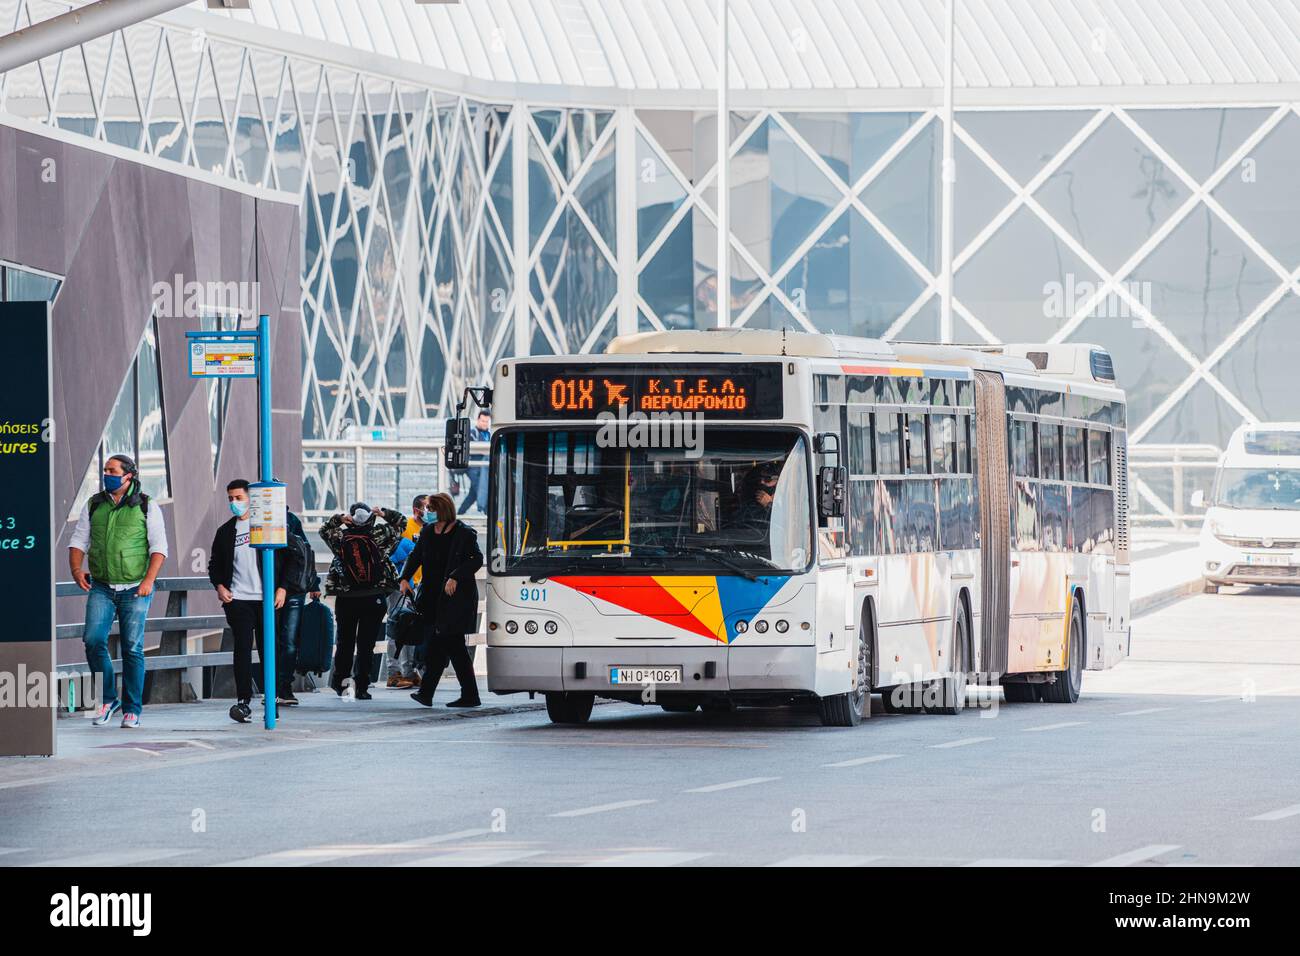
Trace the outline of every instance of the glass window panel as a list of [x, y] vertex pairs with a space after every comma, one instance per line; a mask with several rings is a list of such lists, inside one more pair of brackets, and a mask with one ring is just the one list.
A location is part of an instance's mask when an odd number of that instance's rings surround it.
[[1214, 196], [1235, 219], [1288, 270], [1294, 270], [1300, 263], [1300, 235], [1294, 226], [1300, 214], [1300, 183], [1294, 173], [1295, 157], [1300, 154], [1300, 118], [1292, 113], [1283, 118], [1250, 153], [1250, 175], [1229, 173], [1214, 191]]
[[926, 427], [926, 416], [922, 414], [907, 414], [907, 423], [906, 442], [907, 450], [907, 473], [912, 474], [922, 474], [927, 473], [926, 448], [927, 444]]
[[875, 416], [877, 461], [877, 471], [882, 474], [903, 474], [901, 451], [901, 414], [894, 412], [876, 412]]
[[1112, 116], [1102, 123], [1047, 180], [1034, 196], [1061, 225], [1075, 236], [1102, 265], [1112, 270], [1124, 263], [1141, 244], [1186, 198], [1189, 189], [1117, 118]]
[[956, 417], [956, 471], [964, 473], [971, 473], [970, 450], [971, 446], [970, 439], [971, 417], [967, 414]]
[[162, 384], [155, 325], [155, 321], [151, 319], [138, 353], [136, 374], [138, 411], [138, 460], [143, 490], [153, 498], [170, 498], [169, 472], [162, 400]]
[[688, 329], [695, 327], [695, 293], [692, 245], [693, 240], [692, 213], [687, 213], [639, 275], [639, 288], [641, 295], [667, 329]]
[[1074, 426], [1066, 425], [1064, 429], [1063, 448], [1065, 481], [1080, 482], [1086, 481], [1086, 433], [1084, 429]]
[[851, 553], [855, 555], [871, 555], [877, 553], [875, 494], [876, 481], [868, 479], [856, 479], [849, 482], [849, 521]]
[[1028, 183], [1066, 144], [1093, 115], [1092, 111], [1076, 110], [971, 110], [958, 112], [958, 121], [1011, 176], [1023, 185]]
[[1020, 478], [1015, 478], [1012, 500], [1012, 548], [1021, 551], [1038, 551], [1040, 539], [1036, 491], [1036, 483]]
[[105, 457], [120, 453], [125, 453], [133, 458], [137, 458], [136, 438], [135, 391], [135, 363], [132, 359], [127, 368], [124, 381], [109, 417], [103, 438]]
[[931, 460], [933, 473], [938, 474], [952, 473], [957, 470], [956, 463], [957, 432], [955, 416], [947, 414], [933, 414], [930, 418]]
[[907, 495], [907, 509], [909, 532], [909, 551], [915, 553], [929, 553], [938, 549], [936, 499], [936, 482], [930, 479], [908, 481], [904, 483]]
[[[1193, 211], [1132, 273], [1129, 280], [1131, 290], [1149, 307], [1156, 319], [1196, 355], [1208, 355], [1278, 284], [1277, 275], [1207, 208], [1201, 207]], [[1135, 320], [1131, 312], [1108, 316], [1114, 325], [1132, 325]], [[1300, 218], [1300, 208], [1273, 210], [1279, 218]], [[1116, 375], [1128, 360], [1127, 353], [1111, 351], [1118, 357]]]
[[848, 420], [848, 466], [850, 474], [857, 475], [870, 474], [874, 472], [871, 412], [864, 408], [850, 407], [847, 412]]
[[[1300, 391], [1295, 384], [1295, 370], [1300, 367], [1300, 336], [1295, 331], [1300, 328], [1300, 298], [1288, 292], [1211, 370], [1261, 421], [1300, 420]], [[1222, 433], [1222, 426], [1227, 425], [1229, 434], [1240, 418], [1209, 385], [1203, 382], [1196, 386], [1210, 392], [1202, 409], [1209, 419], [1223, 419], [1222, 424], [1207, 429], [1205, 438], [1165, 439], [1160, 440], [1211, 441], [1224, 448], [1227, 442], [1211, 437]], [[1194, 436], [1199, 434], [1198, 419], [1189, 414], [1176, 419], [1181, 423], [1178, 431]]]
[[12, 266], [3, 267], [5, 298], [9, 301], [42, 301], [53, 302], [61, 285], [60, 279], [45, 276]]
[[1059, 552], [1065, 550], [1067, 546], [1066, 530], [1068, 521], [1066, 499], [1066, 491], [1064, 486], [1052, 484], [1039, 484], [1037, 487], [1041, 550], [1052, 552]]
[[1079, 295], [1098, 280], [1088, 267], [1028, 208], [1017, 210], [981, 248], [956, 272], [954, 295], [1003, 342], [1047, 341], [1070, 318], [1084, 299]]
[[1012, 475], [1037, 478], [1037, 458], [1033, 423], [1022, 419], [1011, 419], [1009, 427], [1009, 446]]
[[943, 478], [939, 483], [939, 515], [940, 549], [945, 550], [957, 550], [974, 548], [974, 514], [973, 483], [969, 477]]
[[1061, 426], [1053, 423], [1045, 422], [1039, 422], [1038, 427], [1040, 458], [1040, 473], [1042, 478], [1052, 480], [1062, 480]]
[[638, 255], [643, 255], [662, 230], [670, 218], [686, 198], [686, 190], [671, 170], [642, 134], [637, 132], [637, 205]]
[[869, 112], [848, 114], [851, 158], [849, 184], [856, 184], [913, 124], [921, 114], [904, 112]]
[[941, 157], [939, 122], [935, 120], [930, 122], [867, 187], [861, 195], [865, 203], [920, 262], [933, 272], [938, 259], [938, 204], [940, 200], [939, 178]]
[[590, 167], [574, 191], [580, 205], [611, 252], [617, 254], [616, 200], [615, 195], [615, 141], [611, 138], [599, 156]]
[[956, 169], [956, 182], [961, 184], [961, 189], [954, 189], [954, 250], [959, 254], [978, 234], [1013, 198], [1013, 193], [963, 141], [954, 136], [954, 157]]
[[1273, 111], [1269, 109], [1229, 108], [1194, 108], [1190, 109], [1167, 109], [1127, 110], [1129, 117], [1134, 120], [1166, 150], [1197, 182], [1204, 182]]
[[908, 532], [906, 486], [908, 482], [900, 480], [877, 481], [876, 521], [880, 553], [886, 555], [903, 553], [907, 550]]
[[1088, 448], [1089, 452], [1088, 471], [1088, 479], [1090, 483], [1100, 485], [1110, 485], [1110, 432], [1089, 429], [1088, 434]]

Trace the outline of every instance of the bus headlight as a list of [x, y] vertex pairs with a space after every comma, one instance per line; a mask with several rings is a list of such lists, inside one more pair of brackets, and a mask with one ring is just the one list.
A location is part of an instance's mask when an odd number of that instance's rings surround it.
[[747, 620], [738, 620], [735, 625], [735, 629], [738, 634], [747, 632], [749, 626]]
[[754, 624], [754, 629], [759, 633], [766, 633], [768, 630], [768, 622], [761, 619]]
[[783, 634], [788, 631], [789, 625], [785, 619], [780, 619], [776, 621], [775, 626], [776, 631]]
[[527, 620], [524, 626], [525, 632], [531, 635], [537, 633], [538, 629], [537, 621], [532, 620]]
[[508, 620], [505, 624], [505, 629], [508, 634], [515, 634], [518, 630], [518, 624], [513, 620]]
[[547, 620], [544, 625], [544, 630], [548, 635], [552, 635], [556, 634], [558, 630], [558, 626], [556, 622], [552, 620]]

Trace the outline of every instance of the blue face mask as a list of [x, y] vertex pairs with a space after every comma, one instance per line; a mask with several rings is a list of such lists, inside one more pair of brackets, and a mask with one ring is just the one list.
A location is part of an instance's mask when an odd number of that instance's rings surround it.
[[230, 511], [238, 518], [244, 517], [247, 512], [249, 507], [249, 502], [242, 500], [231, 500], [229, 504]]
[[110, 492], [114, 492], [120, 489], [127, 479], [124, 475], [105, 474], [103, 477], [103, 485], [106, 490]]
[[435, 523], [437, 520], [437, 512], [427, 511], [422, 514], [422, 522], [427, 525]]

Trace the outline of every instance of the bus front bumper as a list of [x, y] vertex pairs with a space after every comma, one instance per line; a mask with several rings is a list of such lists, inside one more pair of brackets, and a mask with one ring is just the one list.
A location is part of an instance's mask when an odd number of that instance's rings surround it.
[[656, 684], [656, 692], [713, 693], [744, 691], [804, 693], [815, 690], [817, 655], [815, 646], [685, 647], [604, 646], [592, 647], [511, 647], [487, 646], [488, 690], [500, 694], [533, 691], [572, 691], [625, 695], [641, 691], [642, 685], [615, 684], [610, 677], [615, 668], [633, 667], [681, 667], [681, 684]]

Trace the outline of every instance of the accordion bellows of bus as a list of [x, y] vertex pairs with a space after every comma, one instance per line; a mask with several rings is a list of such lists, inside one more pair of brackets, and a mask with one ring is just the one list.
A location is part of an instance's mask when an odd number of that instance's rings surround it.
[[741, 705], [809, 702], [829, 725], [852, 726], [870, 715], [874, 693], [885, 711], [952, 714], [965, 705], [969, 683], [1001, 684], [1008, 702], [1075, 702], [1085, 669], [1109, 668], [1128, 655], [1130, 633], [1125, 402], [1106, 351], [1082, 344], [971, 346], [916, 344], [794, 332], [731, 329], [637, 334], [614, 339], [605, 354], [506, 359], [494, 368], [486, 614], [489, 689], [497, 693], [542, 692], [555, 722], [582, 723], [597, 696], [659, 706], [669, 711], [722, 710]]

